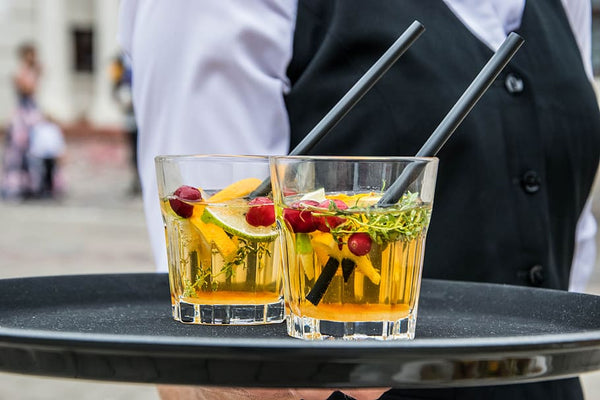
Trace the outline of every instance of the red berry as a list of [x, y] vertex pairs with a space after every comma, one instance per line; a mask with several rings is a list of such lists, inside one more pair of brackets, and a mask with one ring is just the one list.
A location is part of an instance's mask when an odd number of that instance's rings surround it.
[[267, 197], [257, 197], [249, 202], [249, 209], [246, 215], [246, 219], [247, 223], [255, 227], [260, 226], [269, 226], [275, 223], [275, 215], [274, 206], [272, 200]]
[[306, 209], [307, 206], [317, 207], [319, 203], [312, 200], [306, 200], [294, 203], [290, 206], [293, 208], [287, 208], [283, 210], [283, 215], [284, 219], [289, 225], [294, 233], [309, 233], [316, 230], [316, 218], [314, 218], [311, 211]]
[[[334, 228], [345, 222], [346, 219], [341, 217], [331, 216], [326, 217], [314, 217], [317, 221], [317, 229], [323, 232], [329, 232], [330, 228]], [[329, 199], [322, 202], [317, 206], [320, 208], [324, 208], [329, 210], [332, 202], [335, 203], [336, 207], [341, 210], [347, 209], [348, 207], [343, 201], [338, 199], [330, 200]]]
[[197, 188], [185, 185], [178, 188], [173, 194], [173, 198], [169, 199], [169, 203], [174, 212], [178, 215], [184, 218], [188, 218], [192, 216], [194, 207], [193, 205], [185, 202], [186, 201], [196, 201], [201, 200], [201, 193]]
[[359, 256], [363, 256], [369, 253], [372, 243], [371, 237], [366, 233], [362, 232], [353, 233], [349, 238], [347, 244], [349, 249], [354, 255]]

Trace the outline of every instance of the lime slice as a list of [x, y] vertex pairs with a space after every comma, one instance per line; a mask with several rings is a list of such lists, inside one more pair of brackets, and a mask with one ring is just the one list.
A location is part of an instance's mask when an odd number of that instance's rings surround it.
[[250, 225], [246, 222], [245, 215], [249, 208], [246, 200], [242, 199], [234, 199], [218, 205], [206, 206], [201, 220], [206, 223], [211, 223], [221, 228], [229, 234], [253, 241], [262, 242], [272, 241], [277, 237], [277, 233], [274, 227], [254, 226]]

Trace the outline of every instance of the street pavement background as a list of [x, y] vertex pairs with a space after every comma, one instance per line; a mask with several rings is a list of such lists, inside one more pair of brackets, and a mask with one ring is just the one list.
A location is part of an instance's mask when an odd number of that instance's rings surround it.
[[[64, 166], [67, 185], [67, 195], [59, 201], [30, 201], [22, 203], [0, 203], [0, 220], [3, 228], [0, 232], [0, 278], [8, 278], [28, 276], [130, 272], [150, 272], [154, 270], [146, 232], [141, 198], [130, 194], [132, 171], [128, 163], [129, 150], [117, 137], [105, 139], [73, 139], [68, 142], [68, 152]], [[40, 400], [51, 399], [106, 400], [158, 400], [156, 388], [151, 385], [112, 383], [28, 376], [0, 372], [0, 399]], [[587, 400], [600, 399], [600, 372], [582, 375]], [[597, 267], [588, 291], [600, 295], [600, 267]], [[595, 214], [600, 217], [600, 192], [594, 207]]]

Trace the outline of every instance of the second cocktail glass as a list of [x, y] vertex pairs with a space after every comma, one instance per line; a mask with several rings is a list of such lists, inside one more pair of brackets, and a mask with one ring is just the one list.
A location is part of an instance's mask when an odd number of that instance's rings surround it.
[[160, 156], [156, 158], [156, 165], [160, 204], [165, 227], [173, 317], [177, 320], [185, 323], [208, 324], [251, 324], [274, 323], [283, 321], [285, 312], [281, 287], [279, 246], [275, 244], [277, 240], [273, 203], [269, 197], [260, 197], [252, 200], [247, 197], [269, 173], [268, 158], [255, 156], [194, 155], [190, 156]]
[[[410, 339], [414, 337], [426, 234], [431, 215], [437, 170], [437, 158], [393, 157], [323, 157], [290, 156], [271, 158], [271, 180], [282, 249], [285, 300], [289, 308], [288, 332], [291, 336], [306, 339]], [[383, 193], [409, 166], [420, 171], [397, 204], [380, 208], [377, 204]]]

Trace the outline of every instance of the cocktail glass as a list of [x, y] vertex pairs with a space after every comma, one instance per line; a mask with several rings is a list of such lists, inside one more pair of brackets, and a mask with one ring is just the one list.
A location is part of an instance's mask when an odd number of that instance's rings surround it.
[[[392, 157], [328, 157], [285, 156], [271, 158], [271, 178], [283, 259], [284, 294], [289, 311], [287, 327], [290, 336], [305, 339], [410, 339], [414, 337], [426, 235], [431, 215], [437, 171], [438, 158]], [[399, 177], [403, 170], [411, 165], [420, 171], [398, 202], [392, 206], [380, 207], [377, 203], [385, 189]]]
[[165, 229], [173, 318], [184, 323], [199, 324], [251, 324], [274, 323], [283, 321], [285, 314], [281, 283], [279, 245], [275, 245], [277, 240], [273, 204], [270, 198], [262, 197], [252, 200], [246, 197], [269, 175], [268, 158], [255, 156], [192, 155], [188, 156], [160, 156], [155, 159], [157, 174], [159, 197]]

